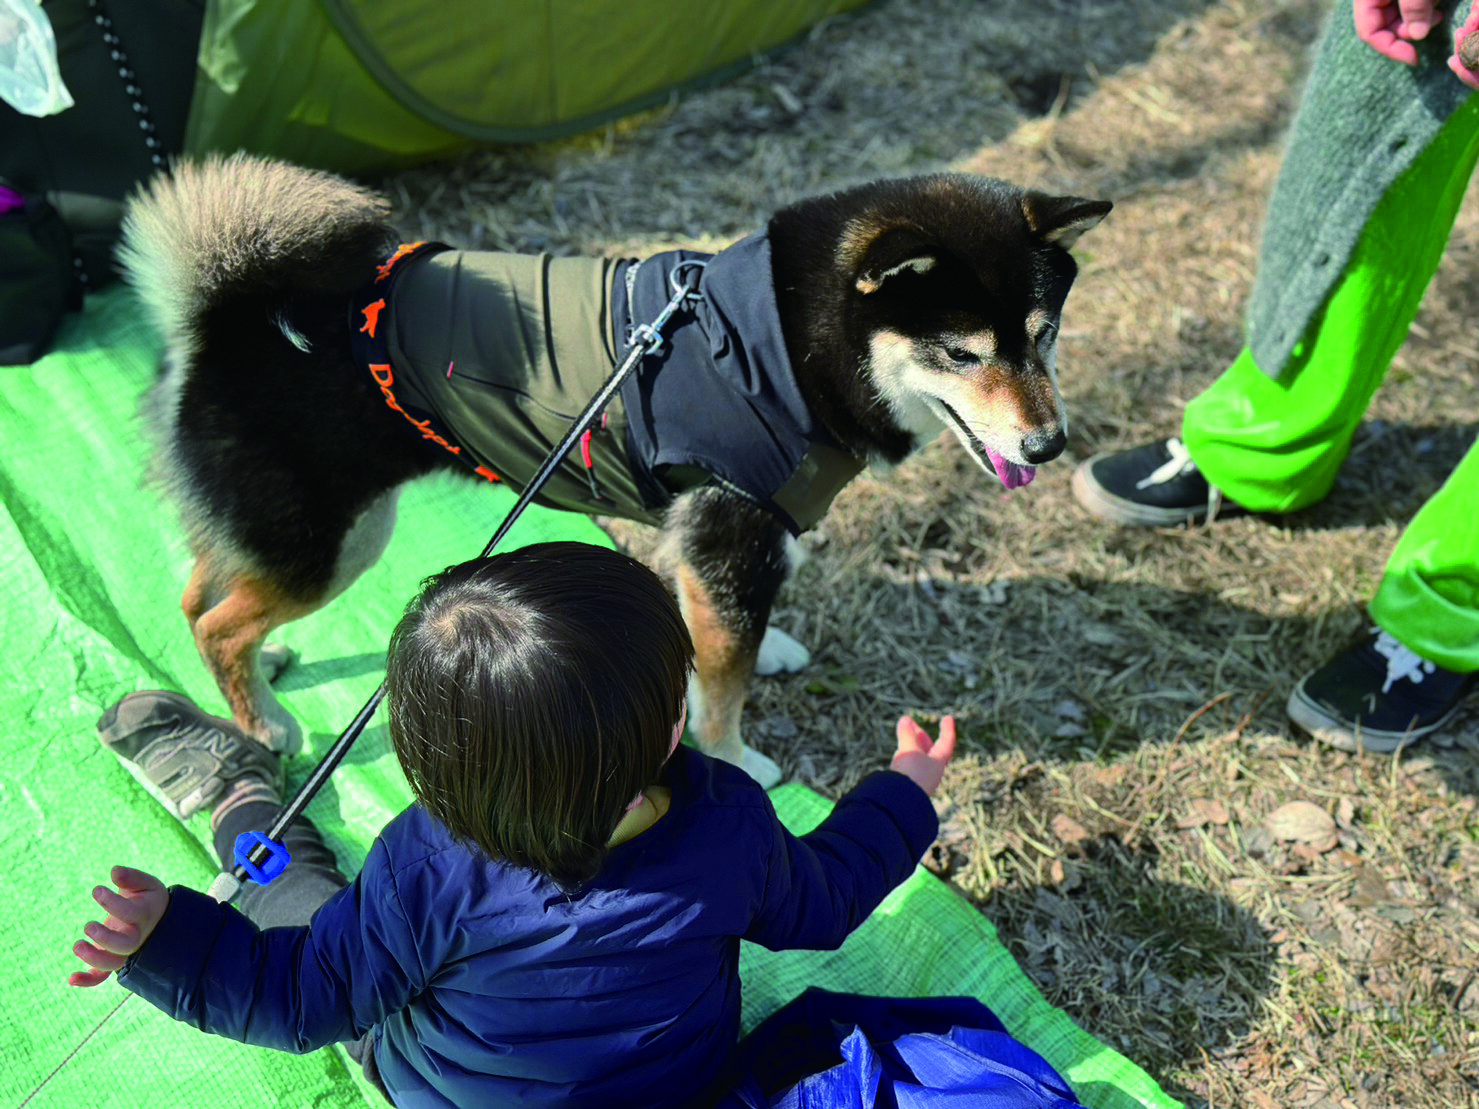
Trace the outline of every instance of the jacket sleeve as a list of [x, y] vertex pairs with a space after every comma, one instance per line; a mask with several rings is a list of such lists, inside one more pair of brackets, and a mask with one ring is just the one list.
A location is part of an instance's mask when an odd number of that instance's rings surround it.
[[938, 819], [928, 795], [904, 775], [887, 770], [871, 775], [842, 799], [817, 829], [802, 837], [792, 836], [769, 810], [772, 827], [767, 873], [761, 906], [744, 938], [776, 951], [790, 948], [835, 949], [877, 906], [890, 891], [908, 877], [938, 832]]
[[247, 1043], [298, 1053], [357, 1038], [372, 1026], [405, 1006], [427, 983], [426, 967], [440, 964], [426, 959], [421, 937], [406, 919], [382, 841], [377, 840], [358, 878], [322, 906], [307, 926], [260, 930], [238, 911], [189, 888], [172, 887], [169, 908], [146, 944], [119, 973], [119, 982], [174, 1018], [211, 1033]]

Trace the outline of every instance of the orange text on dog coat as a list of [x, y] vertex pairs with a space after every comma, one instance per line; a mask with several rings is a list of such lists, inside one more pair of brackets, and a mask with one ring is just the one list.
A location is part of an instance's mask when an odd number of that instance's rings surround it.
[[[399, 413], [419, 431], [423, 439], [431, 441], [454, 455], [461, 456], [462, 448], [451, 443], [431, 428], [429, 419], [416, 421], [403, 407], [393, 393], [394, 375], [391, 365], [370, 363], [369, 368], [376, 383], [380, 389], [388, 407]], [[478, 465], [474, 472], [491, 482], [496, 482], [500, 480], [498, 476], [484, 466]]]
[[368, 333], [371, 338], [375, 338], [376, 329], [378, 325], [378, 318], [380, 313], [385, 307], [385, 300], [383, 297], [367, 306], [362, 311], [365, 321], [359, 331]]
[[399, 261], [424, 245], [424, 241], [407, 244], [401, 244], [393, 254], [387, 259], [385, 263], [377, 267], [376, 284], [386, 279]]

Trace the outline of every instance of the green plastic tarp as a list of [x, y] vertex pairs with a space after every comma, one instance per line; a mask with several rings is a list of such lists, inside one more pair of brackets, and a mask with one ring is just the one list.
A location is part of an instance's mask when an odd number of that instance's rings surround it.
[[348, 173], [442, 157], [478, 144], [540, 141], [586, 130], [614, 118], [662, 103], [678, 89], [722, 81], [829, 16], [861, 6], [868, 0], [706, 0], [702, 3], [572, 0], [435, 0], [211, 0], [206, 11], [185, 146], [186, 153], [245, 150]]
[[[68, 318], [53, 352], [31, 365], [0, 372], [0, 567], [7, 589], [0, 620], [0, 854], [8, 897], [6, 957], [0, 966], [0, 1106], [33, 1109], [252, 1109], [259, 1106], [365, 1109], [382, 1103], [337, 1047], [297, 1057], [205, 1036], [134, 998], [109, 1015], [126, 994], [112, 982], [93, 990], [68, 989], [64, 980], [81, 965], [69, 952], [85, 921], [99, 915], [88, 893], [117, 862], [204, 890], [216, 872], [206, 814], [179, 825], [98, 742], [94, 722], [108, 705], [132, 689], [165, 688], [186, 692], [213, 713], [226, 709], [198, 657], [177, 604], [191, 564], [177, 519], [144, 480], [148, 447], [135, 411], [155, 372], [160, 346], [125, 287], [90, 297], [86, 313]], [[743, 1024], [747, 1030], [811, 985], [838, 991], [903, 996], [970, 995], [992, 1007], [1011, 1032], [1060, 1070], [1091, 1109], [1179, 1109], [1144, 1072], [1045, 1001], [981, 913], [936, 878], [920, 868], [836, 952], [773, 952], [742, 944]], [[380, 681], [389, 631], [422, 577], [478, 553], [514, 498], [510, 492], [450, 474], [410, 485], [401, 499], [398, 524], [387, 554], [333, 604], [273, 635], [298, 655], [276, 684], [281, 699], [304, 726], [306, 751], [290, 762], [289, 785], [295, 789]], [[346, 873], [356, 873], [379, 829], [411, 800], [382, 719], [376, 718], [308, 808]], [[534, 507], [518, 521], [508, 546], [556, 538], [609, 542], [587, 518]], [[831, 804], [802, 785], [788, 784], [771, 793], [778, 815], [798, 832], [817, 825]]]

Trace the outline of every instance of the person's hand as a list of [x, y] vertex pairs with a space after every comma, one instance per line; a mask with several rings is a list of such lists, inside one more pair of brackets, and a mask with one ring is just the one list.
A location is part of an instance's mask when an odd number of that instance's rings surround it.
[[89, 922], [83, 929], [87, 939], [79, 940], [72, 948], [73, 954], [94, 969], [72, 973], [68, 980], [69, 986], [92, 987], [103, 983], [111, 973], [122, 968], [129, 957], [140, 949], [152, 933], [168, 906], [169, 894], [161, 882], [150, 874], [123, 866], [114, 866], [110, 875], [118, 893], [99, 885], [93, 891], [93, 897], [109, 915], [105, 923]]
[[1463, 83], [1473, 88], [1479, 89], [1479, 73], [1466, 67], [1461, 60], [1461, 48], [1465, 40], [1472, 34], [1479, 30], [1479, 6], [1475, 6], [1471, 11], [1463, 26], [1456, 30], [1454, 36], [1456, 49], [1455, 54], [1448, 59], [1448, 67]]
[[898, 747], [891, 763], [891, 769], [905, 775], [931, 796], [936, 790], [942, 779], [945, 767], [953, 756], [956, 740], [956, 728], [953, 716], [948, 715], [941, 718], [938, 739], [933, 739], [909, 716], [899, 718], [896, 728]]
[[1413, 43], [1424, 38], [1443, 17], [1434, 0], [1353, 0], [1355, 29], [1359, 38], [1383, 57], [1408, 65], [1417, 65], [1417, 53]]

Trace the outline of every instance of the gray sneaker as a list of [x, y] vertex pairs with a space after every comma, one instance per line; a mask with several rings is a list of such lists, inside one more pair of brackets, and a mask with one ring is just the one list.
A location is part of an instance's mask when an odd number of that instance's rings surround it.
[[97, 723], [101, 743], [118, 756], [125, 769], [177, 819], [183, 820], [213, 805], [231, 783], [250, 776], [278, 789], [282, 780], [281, 758], [239, 730], [233, 722], [208, 715], [185, 696], [163, 690], [128, 694], [106, 711]]

